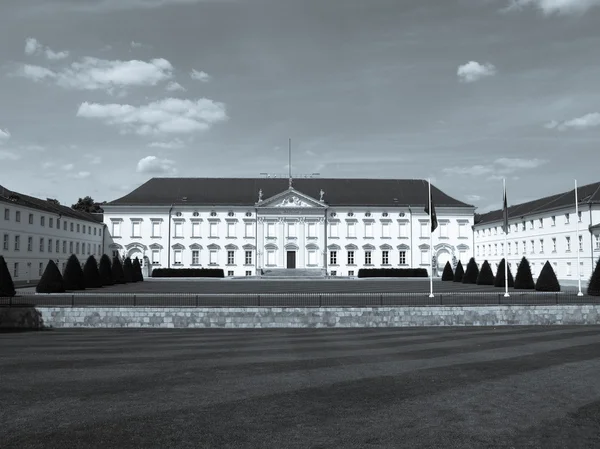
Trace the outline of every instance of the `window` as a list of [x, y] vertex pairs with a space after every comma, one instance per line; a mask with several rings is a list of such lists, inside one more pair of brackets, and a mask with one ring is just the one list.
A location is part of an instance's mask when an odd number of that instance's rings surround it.
[[493, 234], [496, 235], [497, 235], [497, 229], [499, 228], [495, 227], [493, 229]]
[[253, 237], [254, 232], [253, 231], [254, 228], [252, 223], [245, 223], [245, 237], [249, 238]]
[[400, 251], [399, 254], [399, 262], [401, 265], [406, 264], [406, 251]]
[[[112, 236], [115, 237], [120, 237], [121, 235], [121, 222], [119, 221], [113, 221], [112, 224]], [[71, 223], [71, 231], [73, 231], [73, 223]]]
[[337, 272], [336, 270], [332, 270], [331, 272], [331, 276], [337, 276]]
[[316, 227], [316, 223], [308, 223], [308, 237], [311, 238], [317, 237]]
[[499, 244], [501, 245], [501, 255], [504, 256], [504, 243]]
[[421, 222], [420, 225], [420, 237], [428, 237], [429, 235], [429, 228], [427, 223], [425, 222]]
[[178, 249], [176, 250], [174, 250], [174, 264], [177, 265], [181, 265], [182, 263], [182, 250]]
[[372, 262], [371, 251], [365, 251], [365, 264], [368, 265], [372, 264]]
[[404, 238], [408, 236], [407, 233], [407, 224], [405, 223], [401, 223], [399, 226], [399, 237]]
[[97, 234], [97, 228], [94, 227], [93, 230], [93, 235], [96, 236]]
[[91, 244], [89, 243], [87, 243], [87, 255], [90, 255], [91, 253]]
[[387, 250], [383, 250], [382, 253], [382, 264], [384, 265], [388, 265], [389, 263], [389, 251]]
[[522, 252], [524, 254], [526, 254], [526, 241], [524, 240], [523, 239], [522, 244], [523, 247]]
[[354, 263], [354, 252], [353, 250], [349, 250], [347, 254], [347, 264], [349, 265], [353, 265]]
[[45, 226], [45, 218], [46, 217], [42, 216], [40, 218], [40, 224], [41, 226]]
[[56, 241], [55, 248], [55, 252], [58, 253], [60, 252], [60, 240], [57, 239]]
[[82, 225], [82, 231], [85, 235], [86, 229], [86, 225]]
[[569, 224], [570, 222], [570, 215], [569, 213], [565, 213], [565, 224]]
[[20, 249], [20, 237], [19, 235], [15, 235], [14, 245], [14, 249], [15, 251], [19, 251]]
[[44, 252], [44, 238], [40, 238], [39, 250], [40, 252]]
[[518, 232], [518, 224], [515, 223], [514, 226], [514, 231], [515, 233]]
[[200, 237], [200, 222], [192, 222], [192, 237], [196, 238]]
[[119, 255], [119, 251], [117, 250], [113, 250], [112, 253], [113, 258], [117, 257], [118, 259]]
[[29, 216], [29, 224], [33, 224], [34, 218], [33, 214], [30, 213]]
[[494, 255], [497, 255], [498, 253], [498, 245], [496, 244], [494, 244]]
[[571, 243], [570, 238], [568, 235], [566, 238], [565, 236], [566, 242], [566, 251], [569, 252], [571, 251]]
[[540, 253], [543, 253], [544, 251], [544, 240], [542, 239], [539, 240], [540, 244]]
[[[38, 268], [38, 275], [41, 276], [43, 275], [43, 272], [44, 266], [42, 262], [40, 262]], [[63, 270], [64, 272], [65, 265], [64, 261], [63, 264]]]
[[268, 266], [272, 266], [275, 265], [275, 251], [273, 250], [268, 250], [267, 253], [267, 264]]
[[75, 254], [80, 254], [80, 243], [78, 242], [77, 241], [75, 245], [76, 247]]
[[16, 222], [20, 222], [21, 220], [21, 213], [20, 211], [16, 211], [15, 214], [15, 220]]
[[556, 218], [557, 217], [553, 216], [551, 218], [551, 226], [555, 226], [556, 224]]
[[531, 254], [534, 254], [535, 252], [535, 245], [534, 240], [532, 240], [530, 241], [531, 247]]
[[552, 238], [552, 252], [556, 252], [556, 238]]
[[49, 217], [49, 228], [53, 228], [54, 222], [53, 217]]
[[157, 249], [153, 249], [152, 252], [152, 264], [160, 264], [160, 251]]
[[317, 251], [315, 250], [309, 250], [308, 253], [308, 264], [309, 266], [313, 266], [317, 265]]
[[33, 237], [29, 236], [31, 237], [28, 237], [28, 246], [27, 251], [32, 251], [33, 241]]
[[365, 223], [365, 237], [368, 238], [372, 238], [373, 236], [373, 226], [371, 222], [367, 222], [369, 223]]
[[382, 237], [385, 238], [390, 238], [390, 224], [388, 223], [382, 223]]
[[600, 250], [600, 234], [595, 234], [594, 239], [595, 237], [595, 248], [596, 250]]
[[19, 264], [17, 261], [14, 265], [13, 277], [17, 278], [19, 275]]
[[580, 234], [578, 238], [579, 242], [579, 251], [583, 251], [583, 236], [581, 235]]
[[57, 218], [56, 221], [56, 229], [60, 230], [60, 218]]
[[582, 212], [580, 211], [578, 211], [578, 222], [582, 222]]
[[567, 268], [566, 272], [567, 276], [571, 276], [572, 275], [572, 271], [571, 262], [567, 262]]
[[6, 208], [5, 207], [4, 214], [4, 218], [5, 220], [9, 220], [10, 218], [10, 209]]
[[347, 230], [347, 234], [348, 238], [352, 238], [356, 237], [356, 227], [354, 222], [351, 222], [347, 224], [348, 229]]
[[515, 255], [518, 255], [518, 242], [515, 242]]
[[63, 262], [62, 265], [62, 272], [63, 274], [66, 267], [66, 262]]
[[530, 229], [534, 229], [534, 220], [530, 220]]
[[212, 265], [216, 265], [218, 262], [218, 254], [217, 250], [210, 250], [209, 257], [209, 264]]
[[288, 223], [288, 238], [295, 238], [296, 236], [296, 224], [294, 223]]
[[486, 255], [485, 250], [485, 245], [482, 245], [482, 256], [485, 256]]
[[247, 276], [252, 276], [252, 271], [246, 271], [245, 274]]
[[192, 250], [192, 264], [194, 265], [198, 265], [199, 263], [199, 250]]
[[460, 238], [467, 237], [467, 228], [465, 223], [459, 223], [458, 228], [459, 235], [457, 236]]
[[275, 237], [275, 223], [267, 223], [267, 237]]
[[339, 237], [338, 224], [339, 223], [330, 223], [330, 237], [334, 238], [338, 238]]
[[79, 222], [76, 226], [77, 230], [77, 233], [80, 233], [80, 226]]
[[424, 265], [422, 264], [426, 265], [430, 263], [428, 256], [428, 251], [426, 250], [422, 250], [421, 253], [421, 264]]
[[232, 238], [235, 237], [235, 223], [231, 222], [227, 223], [227, 236], [228, 238]]
[[332, 250], [331, 252], [330, 250], [330, 265], [337, 265], [337, 252], [336, 250]]
[[354, 275], [354, 270], [350, 270], [349, 272], [348, 270], [348, 276], [353, 277]]
[[543, 228], [543, 218], [540, 218], [539, 221], [539, 228]]
[[507, 244], [507, 254], [510, 255], [511, 255], [511, 244], [509, 241]]
[[53, 248], [53, 243], [52, 239], [48, 239], [48, 253], [51, 253]]
[[67, 246], [65, 245], [67, 245], [67, 241], [63, 240], [62, 245], [62, 252], [65, 253], [66, 253]]
[[65, 222], [67, 221], [63, 222], [63, 230], [65, 230], [66, 232], [67, 228], [67, 222]]
[[526, 231], [526, 222], [523, 221], [522, 224], [522, 230], [525, 231]]
[[[119, 231], [117, 234], [113, 233], [113, 236], [120, 236], [120, 221], [115, 223], [119, 223], [118, 227]], [[70, 232], [73, 232], [74, 230], [74, 224], [72, 221], [70, 224]], [[115, 222], [113, 222], [113, 230], [114, 228], [114, 224]]]
[[174, 237], [177, 238], [182, 238], [183, 236], [183, 223], [181, 222], [175, 222], [174, 225]]
[[141, 237], [141, 222], [137, 221], [133, 221], [135, 222], [132, 222], [132, 237]]
[[233, 270], [229, 270], [227, 273], [227, 276], [231, 277], [234, 276], [234, 272]]
[[[73, 241], [69, 242], [69, 253], [72, 254], [73, 254], [73, 242], [71, 242]], [[117, 254], [118, 256], [118, 251]]]
[[209, 229], [210, 233], [209, 235], [211, 238], [215, 238], [218, 237], [218, 223], [214, 222], [211, 222], [210, 225]]
[[476, 256], [479, 257], [480, 255], [480, 249], [479, 245], [477, 245], [476, 250]]
[[250, 250], [246, 250], [245, 253], [245, 265], [250, 265], [253, 263], [252, 260], [252, 251]]
[[235, 264], [235, 251], [231, 250], [228, 250], [227, 253], [227, 263], [228, 265], [232, 265]]
[[160, 221], [153, 221], [152, 224], [152, 237], [160, 237]]

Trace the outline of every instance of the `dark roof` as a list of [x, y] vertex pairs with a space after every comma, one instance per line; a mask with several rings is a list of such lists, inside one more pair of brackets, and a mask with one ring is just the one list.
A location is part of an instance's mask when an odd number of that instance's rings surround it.
[[[507, 207], [509, 219], [514, 218], [520, 218], [525, 216], [568, 207], [574, 205], [575, 201], [575, 189], [572, 190], [531, 201]], [[583, 204], [600, 203], [600, 182], [596, 183], [577, 187], [578, 203]], [[474, 222], [476, 225], [500, 221], [503, 219], [503, 209], [498, 209], [481, 215], [479, 221]]]
[[0, 202], [5, 203], [15, 204], [51, 213], [59, 214], [63, 217], [68, 217], [96, 223], [102, 223], [102, 216], [98, 217], [88, 213], [71, 209], [71, 208], [56, 203], [49, 199], [44, 200], [9, 190], [2, 186], [0, 186]]
[[[288, 189], [288, 179], [280, 178], [152, 178], [134, 191], [123, 197], [108, 203], [107, 205], [160, 205], [181, 204], [183, 197], [187, 197], [186, 204], [201, 205], [231, 205], [254, 206], [258, 199], [258, 192], [262, 189], [263, 201]], [[321, 188], [325, 193], [323, 199], [327, 204], [335, 206], [425, 206], [428, 200], [428, 183], [423, 180], [308, 178], [307, 178], [293, 179], [293, 189], [319, 200]], [[435, 206], [464, 207], [474, 207], [449, 196], [432, 185], [432, 195]]]

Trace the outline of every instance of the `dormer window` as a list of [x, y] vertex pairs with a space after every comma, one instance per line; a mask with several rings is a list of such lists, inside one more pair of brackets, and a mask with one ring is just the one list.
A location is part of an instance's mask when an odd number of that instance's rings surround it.
[[371, 217], [371, 213], [370, 212], [366, 212], [365, 215], [365, 217]]
[[182, 212], [176, 212], [176, 214], [174, 214], [178, 217], [181, 217], [182, 216]]
[[354, 215], [354, 213], [353, 212], [349, 212], [347, 215], [349, 216], [347, 217], [353, 217]]
[[200, 215], [199, 212], [195, 211], [194, 213], [193, 211], [193, 216], [196, 217], [198, 217]]
[[228, 216], [231, 217], [233, 217], [235, 215], [233, 211], [229, 211], [231, 212], [228, 212]]
[[210, 214], [211, 217], [213, 217], [217, 216], [217, 213], [214, 211], [213, 210]]
[[382, 215], [384, 217], [388, 217], [388, 213], [387, 212], [383, 212]]

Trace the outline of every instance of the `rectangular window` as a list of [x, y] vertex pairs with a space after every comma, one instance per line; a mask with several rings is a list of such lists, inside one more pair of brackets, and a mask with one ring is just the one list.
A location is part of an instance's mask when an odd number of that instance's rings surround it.
[[339, 237], [338, 223], [330, 223], [330, 237], [337, 238]]
[[568, 235], [566, 238], [565, 236], [566, 242], [566, 251], [569, 252], [571, 251], [571, 243], [570, 238]]
[[485, 245], [482, 245], [482, 256], [486, 257], [485, 256]]
[[498, 253], [498, 245], [496, 244], [494, 244], [494, 255], [497, 255]]
[[349, 250], [347, 254], [347, 264], [349, 265], [353, 265], [354, 263], [354, 252], [353, 250]]
[[53, 248], [53, 243], [52, 239], [48, 239], [48, 253], [51, 253]]
[[448, 224], [446, 223], [440, 223], [440, 237], [445, 238], [449, 237], [448, 236]]
[[179, 265], [183, 264], [182, 263], [182, 250], [174, 250], [174, 264]]
[[44, 238], [40, 238], [40, 242], [39, 249], [40, 252], [44, 252]]
[[17, 278], [18, 276], [19, 278], [19, 264], [17, 261], [14, 265], [13, 277]]
[[465, 223], [459, 223], [458, 232], [459, 230], [459, 238], [467, 237], [467, 228]]
[[192, 237], [196, 237], [194, 238], [200, 237], [200, 222], [192, 222]]
[[526, 231], [526, 222], [523, 221], [522, 224], [522, 230], [525, 231]]
[[571, 262], [567, 262], [567, 268], [566, 272], [567, 276], [571, 276], [572, 275], [572, 271]]
[[[41, 277], [43, 275], [44, 265], [42, 262], [40, 262], [38, 268], [38, 275]], [[64, 272], [65, 264], [65, 263], [63, 263], [63, 270]]]
[[97, 234], [97, 228], [94, 227], [93, 230], [93, 235], [96, 236]]
[[76, 226], [77, 230], [77, 233], [80, 233], [80, 226], [79, 222]]
[[181, 238], [179, 237], [183, 237], [183, 223], [181, 222], [175, 222], [174, 225], [174, 237]]
[[30, 213], [29, 216], [29, 224], [33, 224], [34, 220], [34, 218], [33, 214]]
[[372, 264], [371, 251], [365, 251], [365, 264], [368, 265]]
[[245, 265], [250, 265], [253, 263], [252, 260], [252, 251], [250, 250], [246, 250], [245, 253]]
[[218, 262], [218, 254], [217, 250], [210, 250], [209, 257], [209, 264], [212, 265], [216, 265]]
[[66, 254], [67, 245], [67, 241], [63, 240], [62, 245], [62, 252]]
[[552, 238], [552, 252], [556, 252], [556, 238]]
[[268, 250], [267, 253], [267, 264], [268, 266], [272, 266], [275, 265], [275, 251], [273, 250]]
[[583, 251], [583, 236], [581, 235], [580, 234], [578, 238], [579, 242], [579, 251]]
[[530, 241], [531, 247], [531, 253], [534, 254], [535, 252], [535, 245], [534, 240], [532, 240]]
[[26, 250], [31, 251], [32, 251], [33, 243], [33, 237], [29, 236], [31, 237], [28, 237], [28, 249]]
[[157, 249], [153, 249], [152, 252], [152, 263], [155, 264], [160, 264], [160, 251]]
[[523, 239], [522, 244], [523, 248], [522, 253], [525, 254], [526, 254], [526, 241], [524, 240]]
[[313, 238], [317, 237], [316, 227], [316, 223], [308, 223], [308, 237]]
[[294, 223], [288, 223], [288, 238], [295, 238], [296, 236], [296, 224]]
[[141, 237], [141, 222], [137, 221], [133, 222], [132, 223], [132, 237]]
[[15, 220], [16, 222], [20, 222], [21, 220], [21, 213], [20, 211], [16, 211], [15, 214]]
[[504, 256], [504, 243], [499, 244], [501, 245], [501, 255]]
[[539, 228], [543, 228], [543, 218], [540, 218], [539, 221]]
[[313, 266], [317, 265], [317, 252], [314, 250], [309, 250], [308, 253], [308, 264], [309, 266]]
[[275, 223], [267, 223], [267, 237], [275, 237]]
[[[119, 221], [113, 221], [112, 224], [112, 233], [111, 233], [113, 237], [120, 237], [121, 235], [121, 222]], [[71, 221], [71, 231], [73, 231], [73, 224]]]
[[407, 224], [405, 223], [400, 223], [399, 228], [399, 237], [403, 238], [408, 237], [407, 228]]
[[553, 216], [551, 218], [551, 226], [555, 226], [556, 224], [556, 218], [557, 217]]
[[232, 265], [235, 264], [235, 251], [231, 250], [228, 250], [227, 253], [227, 263], [228, 265]]
[[229, 270], [227, 273], [227, 276], [231, 277], [234, 276], [234, 272], [233, 270]]
[[91, 244], [89, 243], [87, 243], [87, 255], [90, 255], [91, 253]]
[[72, 254], [73, 254], [73, 243], [71, 240], [69, 243], [69, 253]]
[[518, 255], [519, 252], [518, 247], [518, 242], [515, 242], [515, 255]]
[[530, 229], [534, 229], [534, 220], [530, 220]]
[[387, 250], [383, 250], [382, 253], [382, 264], [384, 265], [388, 265], [389, 263], [389, 251]]
[[60, 218], [57, 218], [56, 221], [56, 229], [60, 230]]
[[348, 276], [353, 277], [354, 275], [354, 270], [349, 270], [348, 272]]
[[5, 220], [9, 220], [10, 218], [10, 209], [6, 208], [5, 207], [4, 214], [4, 218]]
[[539, 240], [540, 244], [540, 253], [543, 253], [544, 251], [544, 240], [542, 239]]
[[582, 212], [580, 211], [578, 211], [578, 222], [582, 222]]
[[49, 217], [49, 228], [53, 228], [53, 217]]
[[371, 222], [367, 222], [366, 224], [365, 222], [365, 237], [369, 238], [373, 237], [373, 226]]
[[58, 253], [60, 252], [60, 240], [57, 239], [56, 241], [55, 248], [55, 252]]
[[40, 218], [40, 225], [44, 227], [45, 225], [45, 218], [46, 217], [42, 216]]
[[152, 237], [160, 237], [160, 221], [153, 221], [152, 224]]
[[14, 249], [15, 251], [19, 251], [20, 249], [20, 237], [19, 235], [15, 235], [14, 245]]
[[[70, 222], [70, 232], [74, 232], [74, 223], [72, 222]], [[118, 227], [119, 231], [118, 234], [114, 234], [113, 232], [113, 236], [120, 236], [120, 221], [115, 223], [119, 223]], [[114, 222], [113, 224], [113, 230], [114, 228]]]
[[75, 254], [80, 254], [80, 243], [78, 242], [76, 242], [75, 247], [76, 247], [75, 252]]
[[82, 225], [82, 231], [85, 235], [86, 231], [86, 225]]
[[570, 215], [569, 213], [565, 213], [565, 224], [569, 224], [570, 222]]
[[428, 223], [421, 222], [420, 225], [420, 237], [428, 237], [429, 235], [429, 228]]
[[507, 244], [507, 254], [510, 255], [511, 255], [511, 244], [509, 241]]
[[228, 238], [232, 238], [236, 236], [235, 229], [235, 223], [230, 223], [232, 222], [228, 223], [227, 224], [227, 236]]
[[252, 271], [246, 271], [245, 274], [247, 276], [252, 276]]
[[595, 237], [595, 248], [596, 250], [600, 250], [600, 234], [595, 234], [594, 239]]
[[218, 223], [212, 222], [211, 221], [209, 229], [210, 231], [210, 232], [209, 236], [213, 238], [219, 237], [218, 236]]
[[337, 265], [337, 252], [336, 250], [332, 250], [331, 252], [330, 250], [330, 265]]
[[382, 237], [385, 238], [389, 238], [390, 236], [390, 227], [389, 223], [382, 223]]
[[422, 250], [421, 253], [421, 263], [422, 265], [426, 265], [430, 263], [428, 255], [428, 251], [424, 250]]
[[253, 237], [254, 232], [253, 231], [254, 228], [253, 223], [245, 223], [245, 237], [249, 237], [249, 238]]
[[353, 238], [356, 237], [356, 227], [354, 222], [351, 222], [347, 223], [347, 235], [349, 238]]
[[65, 222], [67, 221], [63, 222], [63, 230], [67, 231], [67, 222]]
[[399, 262], [401, 265], [406, 264], [406, 251], [400, 251], [399, 254]]

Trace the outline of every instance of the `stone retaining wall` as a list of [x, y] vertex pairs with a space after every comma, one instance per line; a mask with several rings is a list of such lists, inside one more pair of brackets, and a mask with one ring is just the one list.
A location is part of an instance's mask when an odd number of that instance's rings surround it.
[[93, 328], [100, 327], [137, 328], [283, 328], [328, 327], [391, 327], [414, 326], [491, 326], [514, 325], [585, 325], [600, 324], [600, 305], [543, 305], [533, 306], [514, 305], [510, 306], [458, 306], [343, 308], [283, 308], [279, 307], [229, 308], [162, 308], [140, 307], [135, 308], [87, 307], [74, 308], [48, 307], [0, 308], [0, 328], [72, 328], [76, 327]]

